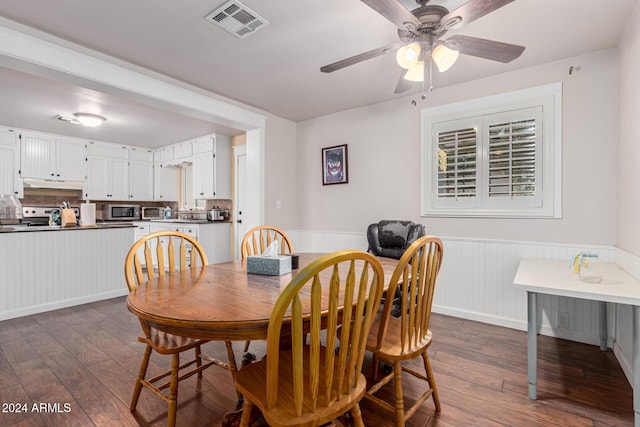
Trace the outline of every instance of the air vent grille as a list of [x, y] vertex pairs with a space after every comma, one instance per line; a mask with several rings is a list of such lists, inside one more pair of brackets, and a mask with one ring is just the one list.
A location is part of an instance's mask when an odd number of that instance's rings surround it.
[[225, 3], [206, 16], [205, 19], [218, 26], [240, 39], [243, 39], [263, 28], [270, 24], [269, 22], [240, 2], [233, 0]]

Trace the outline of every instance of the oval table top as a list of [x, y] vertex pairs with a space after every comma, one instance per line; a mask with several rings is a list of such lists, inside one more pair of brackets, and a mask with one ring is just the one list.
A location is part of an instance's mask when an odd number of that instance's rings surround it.
[[[287, 286], [298, 270], [279, 276], [273, 276], [247, 273], [244, 260], [209, 265], [191, 272], [191, 270], [159, 276], [139, 286], [127, 298], [128, 309], [151, 326], [164, 331], [194, 338], [213, 340], [259, 340], [266, 339], [268, 325], [272, 310], [282, 290]], [[378, 257], [383, 267], [386, 282], [391, 276], [398, 260], [388, 258]], [[316, 253], [300, 253], [299, 263], [300, 269], [324, 254]]]

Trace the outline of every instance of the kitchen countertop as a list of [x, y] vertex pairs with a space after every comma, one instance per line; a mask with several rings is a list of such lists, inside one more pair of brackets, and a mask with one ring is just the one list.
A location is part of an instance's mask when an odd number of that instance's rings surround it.
[[152, 219], [154, 220], [150, 220], [150, 222], [154, 222], [177, 223], [185, 223], [198, 224], [221, 223], [231, 223], [231, 221], [229, 220], [220, 220], [216, 221], [204, 220], [179, 219]]
[[93, 226], [89, 226], [85, 227], [77, 225], [73, 227], [49, 226], [38, 226], [16, 225], [4, 225], [0, 226], [0, 233], [27, 232], [56, 231], [90, 230], [121, 228], [129, 228], [134, 227], [133, 222], [100, 222]]

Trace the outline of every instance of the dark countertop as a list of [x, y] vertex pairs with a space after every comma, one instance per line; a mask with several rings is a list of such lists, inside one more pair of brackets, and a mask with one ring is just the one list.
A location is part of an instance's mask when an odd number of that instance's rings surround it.
[[132, 228], [135, 226], [130, 222], [101, 222], [96, 224], [96, 226], [89, 226], [85, 227], [77, 225], [73, 227], [49, 226], [31, 226], [31, 227], [24, 225], [4, 225], [0, 226], [0, 233], [27, 232], [56, 231], [92, 230], [120, 228]]
[[154, 220], [149, 220], [149, 222], [153, 222], [176, 223], [200, 224], [202, 224], [231, 223], [231, 221], [229, 220], [220, 220], [216, 221], [204, 220], [177, 219], [152, 219]]

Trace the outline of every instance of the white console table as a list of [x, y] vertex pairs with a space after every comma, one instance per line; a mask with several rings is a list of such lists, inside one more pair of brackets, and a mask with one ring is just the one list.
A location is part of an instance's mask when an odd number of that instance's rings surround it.
[[514, 279], [514, 285], [527, 292], [528, 328], [528, 372], [529, 398], [533, 400], [537, 399], [537, 315], [536, 298], [537, 294], [545, 294], [586, 299], [600, 302], [600, 327], [601, 349], [607, 351], [607, 303], [627, 304], [633, 306], [633, 388], [634, 392], [633, 402], [635, 426], [640, 427], [640, 282], [615, 264], [605, 264], [604, 276], [602, 282], [598, 284], [581, 282], [571, 268], [568, 260], [534, 259], [522, 259]]

